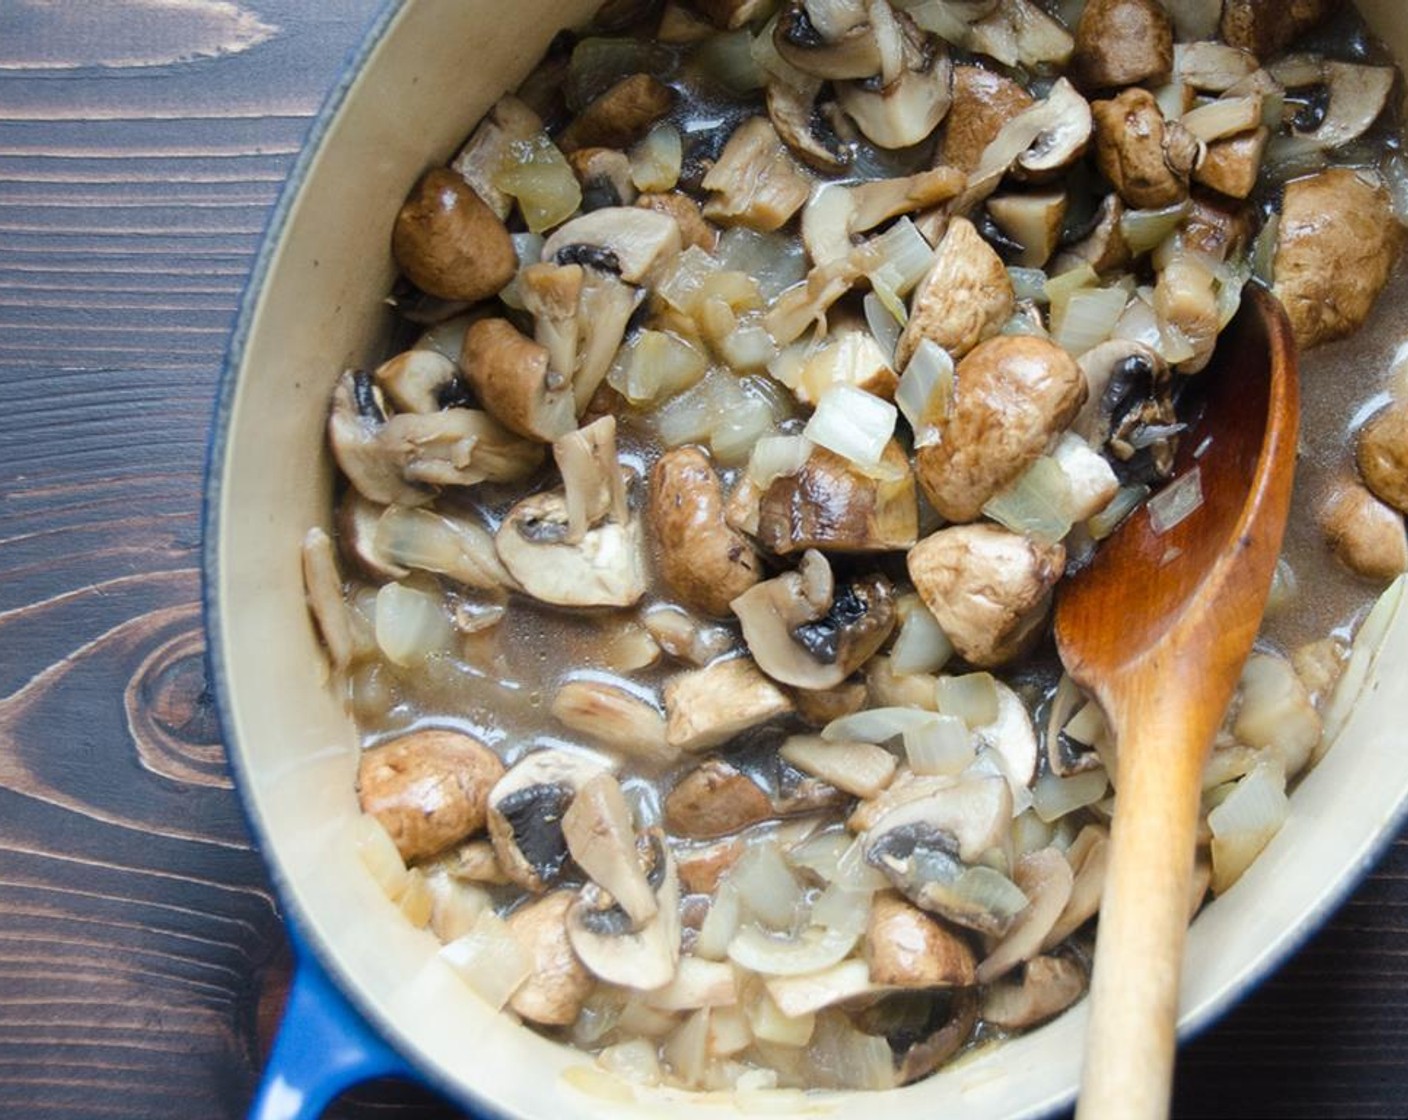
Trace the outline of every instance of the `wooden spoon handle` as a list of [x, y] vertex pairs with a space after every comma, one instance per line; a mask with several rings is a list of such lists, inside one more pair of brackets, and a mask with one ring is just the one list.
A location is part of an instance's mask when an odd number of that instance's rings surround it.
[[1184, 714], [1160, 719], [1147, 712], [1121, 721], [1118, 792], [1111, 838], [1111, 859], [1099, 916], [1091, 1014], [1077, 1117], [1081, 1120], [1156, 1120], [1167, 1116], [1171, 1097], [1180, 973], [1187, 927], [1201, 789], [1202, 765], [1213, 730], [1195, 715], [1190, 726]]

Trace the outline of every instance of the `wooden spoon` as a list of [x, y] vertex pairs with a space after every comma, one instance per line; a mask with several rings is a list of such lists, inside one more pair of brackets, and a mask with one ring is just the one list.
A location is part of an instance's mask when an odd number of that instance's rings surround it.
[[1056, 611], [1056, 638], [1066, 670], [1101, 703], [1117, 739], [1116, 810], [1112, 826], [1111, 859], [1100, 914], [1079, 1114], [1084, 1120], [1149, 1120], [1167, 1115], [1170, 1104], [1180, 972], [1186, 931], [1204, 764], [1259, 628], [1282, 543], [1291, 498], [1299, 415], [1296, 356], [1288, 324], [1278, 303], [1263, 290], [1249, 288], [1242, 309], [1221, 340], [1212, 366], [1197, 377], [1207, 393], [1204, 417], [1182, 438], [1175, 478], [1198, 471], [1203, 503], [1183, 521], [1161, 533], [1154, 530], [1148, 507], [1136, 514], [1104, 544], [1089, 568], [1064, 585]]

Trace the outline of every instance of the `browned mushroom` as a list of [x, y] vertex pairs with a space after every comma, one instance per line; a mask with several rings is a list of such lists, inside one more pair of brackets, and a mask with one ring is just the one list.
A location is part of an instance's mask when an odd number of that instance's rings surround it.
[[767, 117], [752, 117], [735, 129], [716, 162], [702, 180], [702, 187], [711, 194], [703, 209], [705, 217], [726, 225], [740, 225], [767, 233], [779, 229], [805, 204], [812, 188], [812, 178], [796, 163]]
[[670, 112], [675, 102], [675, 91], [652, 76], [638, 73], [622, 79], [587, 105], [558, 138], [558, 147], [567, 154], [582, 148], [595, 147], [623, 149], [634, 143], [657, 121]]
[[1193, 172], [1194, 181], [1231, 198], [1247, 199], [1256, 186], [1263, 159], [1271, 134], [1268, 128], [1260, 127], [1250, 132], [1216, 141], [1208, 145], [1206, 157]]
[[706, 453], [695, 447], [684, 447], [665, 453], [651, 470], [648, 521], [656, 542], [660, 576], [671, 593], [688, 606], [710, 616], [727, 617], [730, 603], [762, 579], [762, 562], [750, 541], [725, 523], [722, 484]]
[[505, 319], [494, 318], [477, 321], [466, 333], [461, 361], [468, 381], [493, 417], [519, 436], [549, 442], [574, 429], [576, 421], [570, 377], [550, 368], [548, 349], [524, 336]]
[[1354, 170], [1338, 168], [1290, 183], [1286, 189], [1274, 262], [1275, 292], [1286, 309], [1299, 344], [1307, 349], [1348, 336], [1364, 323], [1386, 283], [1403, 241], [1402, 227], [1392, 214], [1388, 192], [1379, 182], [1371, 182]]
[[985, 994], [982, 1007], [982, 1018], [995, 1026], [1009, 1030], [1019, 1030], [1033, 1027], [1053, 1017], [1077, 1001], [1086, 989], [1086, 975], [1079, 965], [1069, 957], [1039, 956], [1027, 963], [1019, 980], [1003, 980], [993, 985]]
[[1321, 523], [1331, 548], [1343, 564], [1365, 579], [1387, 582], [1408, 570], [1408, 538], [1402, 513], [1378, 500], [1365, 486], [1350, 484], [1336, 489], [1322, 507], [1320, 513]]
[[568, 939], [566, 916], [575, 899], [572, 891], [556, 891], [516, 909], [507, 919], [508, 928], [530, 957], [533, 966], [527, 980], [514, 992], [509, 1002], [510, 1009], [529, 1021], [548, 1026], [566, 1026], [576, 1021], [586, 998], [594, 986], [593, 976], [579, 961]]
[[961, 936], [947, 928], [936, 918], [915, 906], [896, 893], [886, 891], [876, 895], [872, 904], [865, 940], [865, 953], [873, 983], [886, 987], [921, 989], [944, 987], [969, 987], [975, 983], [975, 960], [973, 950]]
[[1095, 102], [1092, 106], [1095, 124], [1097, 166], [1129, 206], [1136, 209], [1157, 209], [1176, 204], [1187, 197], [1190, 176], [1201, 155], [1199, 142], [1178, 123], [1166, 121], [1155, 97], [1145, 89], [1131, 87], [1112, 100]]
[[711, 254], [717, 246], [720, 232], [703, 217], [699, 204], [689, 196], [679, 191], [671, 191], [666, 193], [642, 193], [635, 200], [635, 205], [673, 217], [679, 226], [683, 247], [695, 246]]
[[1361, 429], [1357, 438], [1356, 453], [1359, 470], [1367, 486], [1381, 500], [1403, 513], [1408, 513], [1408, 398], [1398, 397], [1372, 416]]
[[1220, 25], [1221, 37], [1228, 45], [1246, 50], [1263, 59], [1271, 57], [1316, 25], [1341, 6], [1342, 0], [1224, 0]]
[[712, 839], [733, 834], [774, 816], [773, 803], [767, 792], [742, 771], [724, 759], [708, 759], [682, 777], [664, 799], [664, 823], [672, 833], [690, 839]]
[[620, 686], [589, 678], [562, 683], [553, 698], [551, 708], [552, 715], [569, 728], [609, 748], [634, 759], [656, 763], [673, 761], [677, 752], [666, 744], [664, 717], [653, 704]]
[[410, 861], [430, 856], [485, 828], [487, 802], [492, 788], [504, 775], [504, 766], [496, 754], [477, 740], [461, 732], [435, 729], [410, 733], [363, 752], [359, 761], [357, 786], [362, 810], [376, 817], [395, 842], [404, 859]]
[[673, 746], [686, 751], [701, 751], [723, 745], [738, 734], [793, 711], [792, 700], [771, 680], [762, 674], [751, 658], [731, 658], [673, 678], [664, 686], [664, 698], [667, 715], [667, 740]]
[[1092, 0], [1084, 8], [1076, 30], [1073, 70], [1083, 88], [1094, 90], [1137, 85], [1147, 83], [1157, 86], [1169, 80], [1173, 67], [1173, 25], [1167, 13], [1155, 0]]
[[939, 154], [940, 161], [966, 173], [977, 168], [987, 147], [1007, 123], [1034, 104], [1034, 99], [1021, 85], [997, 72], [973, 65], [958, 65], [953, 68], [953, 103], [948, 115]]
[[896, 352], [897, 368], [904, 368], [922, 340], [928, 339], [941, 347], [957, 360], [997, 332], [1012, 314], [1015, 299], [1011, 282], [1002, 260], [968, 220], [959, 218], [952, 221], [936, 252], [933, 265], [915, 293], [908, 322], [902, 334]]
[[397, 216], [391, 244], [397, 263], [408, 278], [422, 291], [446, 300], [474, 302], [497, 293], [512, 279], [518, 265], [510, 234], [498, 216], [461, 176], [443, 167], [429, 170], [417, 183]]

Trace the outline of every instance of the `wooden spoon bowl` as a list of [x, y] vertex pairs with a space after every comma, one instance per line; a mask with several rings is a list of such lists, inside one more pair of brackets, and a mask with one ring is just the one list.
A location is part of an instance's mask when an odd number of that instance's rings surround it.
[[1202, 501], [1186, 518], [1159, 532], [1146, 506], [1104, 543], [1091, 565], [1064, 586], [1056, 609], [1055, 632], [1065, 668], [1102, 706], [1117, 740], [1116, 807], [1111, 836], [1111, 862], [1100, 915], [1079, 1116], [1139, 1120], [1167, 1115], [1171, 1091], [1178, 994], [1204, 765], [1262, 621], [1289, 514], [1297, 444], [1299, 401], [1295, 349], [1284, 313], [1267, 291], [1249, 288], [1242, 309], [1222, 337], [1212, 365], [1197, 377], [1206, 394], [1201, 418], [1181, 440], [1175, 481], [1197, 472]]

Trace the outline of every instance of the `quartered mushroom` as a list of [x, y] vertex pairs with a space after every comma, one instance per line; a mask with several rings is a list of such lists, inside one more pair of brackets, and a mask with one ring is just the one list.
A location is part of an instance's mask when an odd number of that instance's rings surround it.
[[713, 839], [734, 834], [774, 816], [773, 801], [764, 789], [743, 771], [726, 760], [714, 758], [706, 760], [679, 779], [664, 800], [664, 822], [672, 834], [695, 840]]
[[755, 586], [732, 603], [750, 651], [760, 668], [773, 679], [803, 689], [828, 689], [840, 684], [876, 652], [894, 628], [897, 617], [892, 586], [884, 576], [874, 575], [837, 585], [826, 558], [816, 550], [804, 553], [800, 568]]
[[678, 752], [667, 744], [665, 719], [656, 706], [635, 693], [615, 684], [589, 678], [582, 678], [565, 682], [557, 689], [551, 704], [552, 715], [570, 729], [586, 736], [603, 746], [635, 760], [664, 764], [673, 761]]
[[550, 749], [531, 752], [506, 772], [489, 793], [487, 804], [488, 830], [501, 867], [516, 884], [533, 893], [541, 893], [559, 882], [569, 866], [569, 850], [563, 831], [563, 817], [579, 790], [595, 777], [608, 771], [600, 763], [570, 752]]
[[578, 149], [566, 154], [567, 160], [578, 180], [582, 193], [582, 212], [587, 213], [604, 208], [632, 205], [637, 201], [638, 191], [632, 179], [630, 159], [625, 152], [613, 148], [589, 147]]
[[551, 368], [549, 350], [524, 336], [507, 319], [491, 318], [476, 322], [466, 332], [461, 362], [470, 385], [494, 418], [521, 437], [550, 442], [577, 426], [570, 374]]
[[359, 758], [357, 785], [360, 808], [380, 821], [407, 862], [433, 855], [485, 829], [492, 792], [505, 774], [503, 763], [493, 751], [473, 737], [457, 731], [433, 729], [410, 733], [364, 751]]
[[904, 368], [922, 341], [928, 339], [959, 360], [984, 341], [995, 336], [1011, 316], [1016, 298], [1005, 264], [972, 223], [960, 217], [952, 220], [936, 251], [933, 264], [913, 296], [909, 318], [896, 349], [896, 368]]
[[996, 195], [987, 200], [987, 211], [993, 221], [1006, 236], [1022, 248], [1013, 261], [1017, 266], [1029, 268], [1044, 268], [1060, 243], [1068, 205], [1067, 193], [1060, 189]]
[[1156, 99], [1149, 91], [1136, 87], [1125, 90], [1113, 99], [1096, 102], [1091, 108], [1095, 124], [1096, 160], [1099, 169], [1129, 206], [1135, 209], [1159, 209], [1176, 204], [1188, 197], [1190, 176], [1204, 154], [1200, 141], [1177, 121], [1166, 121]]
[[681, 750], [695, 752], [723, 745], [740, 733], [791, 713], [795, 707], [790, 697], [762, 672], [751, 658], [738, 657], [715, 662], [703, 668], [675, 676], [664, 687], [664, 698], [667, 715], [667, 742]]
[[1087, 352], [1078, 362], [1088, 384], [1088, 395], [1070, 430], [1094, 448], [1107, 450], [1120, 476], [1129, 482], [1150, 483], [1171, 476], [1178, 437], [1183, 430], [1173, 403], [1173, 374], [1161, 356], [1140, 342], [1113, 339]]
[[1292, 119], [1292, 128], [1295, 135], [1326, 149], [1340, 148], [1363, 135], [1383, 113], [1396, 80], [1396, 71], [1391, 67], [1370, 66], [1331, 60], [1292, 58], [1270, 68], [1271, 77], [1280, 79], [1308, 64], [1317, 73], [1309, 104]]
[[1060, 544], [1041, 546], [1027, 537], [987, 523], [945, 528], [922, 541], [908, 554], [908, 569], [915, 587], [961, 656], [975, 666], [989, 668], [1006, 664], [1026, 651], [1038, 636], [1051, 604], [1052, 589], [1065, 569], [1065, 550]]
[[357, 564], [367, 576], [377, 581], [402, 580], [411, 574], [409, 568], [397, 563], [377, 547], [376, 536], [379, 523], [385, 507], [369, 500], [353, 487], [346, 491], [339, 506], [336, 521], [336, 537], [343, 555]]
[[598, 270], [613, 273], [630, 285], [646, 282], [658, 264], [673, 258], [681, 249], [680, 227], [672, 217], [654, 210], [632, 206], [619, 206], [599, 209], [572, 219], [558, 228], [543, 244], [541, 261], [561, 264], [576, 263], [593, 266]]
[[554, 441], [553, 453], [563, 484], [563, 492], [568, 514], [568, 530], [564, 543], [577, 544], [584, 540], [589, 529], [608, 517], [619, 524], [625, 524], [630, 516], [624, 469], [618, 460], [615, 416], [605, 415], [584, 427], [568, 433]]
[[507, 925], [514, 938], [527, 952], [532, 962], [532, 969], [526, 981], [516, 989], [509, 1001], [510, 1009], [531, 1022], [549, 1026], [567, 1026], [576, 1021], [584, 1003], [594, 986], [594, 979], [575, 954], [568, 938], [567, 915], [576, 898], [573, 892], [561, 890], [530, 901], [508, 916]]
[[947, 165], [967, 174], [978, 167], [986, 150], [1006, 124], [1032, 106], [1035, 101], [1023, 86], [1006, 76], [980, 66], [959, 64], [953, 68], [952, 85], [953, 104], [947, 117], [938, 155], [940, 165]]
[[865, 936], [864, 955], [869, 964], [871, 980], [878, 986], [905, 989], [928, 989], [946, 987], [970, 987], [976, 982], [975, 957], [973, 950], [964, 937], [950, 929], [932, 915], [916, 907], [898, 894], [886, 891], [874, 896]]
[[877, 797], [890, 783], [896, 772], [897, 760], [894, 754], [882, 747], [864, 743], [830, 740], [814, 735], [796, 735], [786, 738], [779, 750], [779, 757], [792, 766], [819, 779], [851, 796], [867, 799]]
[[609, 893], [595, 882], [585, 883], [566, 915], [569, 941], [579, 960], [599, 978], [624, 987], [646, 991], [662, 988], [674, 978], [680, 958], [679, 878], [669, 846], [658, 828], [641, 833], [636, 844], [638, 861], [655, 900], [656, 914], [638, 926]]
[[1072, 67], [1083, 87], [1089, 89], [1103, 89], [1143, 84], [1162, 85], [1172, 76], [1174, 57], [1174, 29], [1168, 13], [1156, 0], [1091, 0], [1084, 8], [1077, 27]]
[[1063, 66], [1070, 60], [1074, 47], [1074, 39], [1064, 26], [1031, 0], [999, 0], [994, 9], [971, 25], [966, 46], [971, 50], [988, 55], [1004, 65], [1036, 71]]
[[690, 196], [678, 190], [663, 192], [645, 192], [636, 197], [634, 205], [664, 214], [675, 219], [680, 228], [682, 243], [685, 249], [693, 246], [712, 254], [718, 246], [719, 230], [704, 218], [700, 204]]
[[467, 390], [460, 378], [457, 364], [434, 350], [413, 349], [395, 356], [377, 368], [373, 375], [375, 382], [399, 413], [433, 413], [445, 408], [469, 403]]
[[558, 147], [566, 154], [582, 148], [595, 147], [625, 149], [642, 137], [651, 126], [670, 112], [676, 101], [675, 91], [651, 75], [638, 73], [621, 79], [589, 103], [558, 137]]
[[1408, 513], [1408, 398], [1397, 396], [1370, 417], [1361, 428], [1356, 439], [1356, 460], [1362, 479], [1376, 497], [1403, 513]]
[[879, 476], [863, 474], [849, 461], [824, 448], [815, 448], [796, 472], [776, 478], [767, 487], [760, 500], [755, 536], [765, 549], [782, 557], [813, 549], [844, 553], [890, 552], [908, 549], [918, 540], [918, 507], [915, 480], [903, 450], [892, 440], [881, 459], [881, 467], [893, 475]]
[[1049, 771], [1059, 777], [1066, 778], [1099, 769], [1104, 765], [1096, 744], [1106, 745], [1108, 733], [1103, 716], [1094, 701], [1088, 699], [1070, 677], [1063, 674], [1055, 692], [1047, 716], [1045, 732], [1045, 753]]
[[821, 5], [809, 5], [800, 0], [786, 0], [773, 29], [773, 42], [778, 53], [784, 61], [804, 73], [828, 80], [869, 78], [882, 70], [882, 55], [876, 32], [870, 21], [869, 5], [862, 0], [847, 0]]
[[1290, 4], [1280, 0], [1223, 0], [1219, 35], [1226, 44], [1243, 49], [1262, 59], [1270, 58], [1340, 8], [1340, 0], [1294, 0]]
[[632, 812], [615, 777], [607, 771], [601, 771], [583, 783], [572, 798], [561, 818], [562, 833], [571, 859], [596, 884], [608, 892], [637, 928], [654, 918], [658, 911], [656, 898], [637, 853], [637, 837]]
[[1134, 255], [1124, 237], [1122, 225], [1127, 209], [1118, 193], [1111, 193], [1104, 198], [1097, 209], [1094, 220], [1077, 240], [1065, 246], [1057, 255], [1050, 268], [1051, 274], [1056, 277], [1086, 264], [1102, 277], [1128, 266]]
[[893, 76], [882, 70], [860, 81], [837, 82], [836, 101], [865, 136], [879, 148], [905, 149], [924, 141], [942, 122], [952, 103], [951, 80], [952, 68], [944, 41], [919, 31], [905, 13], [891, 10], [888, 4], [871, 5], [872, 17], [881, 12], [899, 28], [893, 35], [900, 44], [900, 64]]
[[1270, 128], [1259, 127], [1249, 132], [1219, 140], [1209, 144], [1204, 158], [1193, 172], [1193, 181], [1231, 198], [1246, 199], [1255, 189], [1271, 135]]
[[1044, 955], [1027, 962], [1019, 978], [1005, 979], [997, 982], [983, 995], [982, 1018], [993, 1026], [1012, 1031], [1031, 1028], [1052, 1018], [1076, 1002], [1085, 992], [1088, 977], [1079, 965], [1069, 957]]
[[416, 287], [433, 296], [450, 301], [475, 302], [497, 293], [511, 280], [517, 268], [517, 259], [508, 230], [495, 212], [459, 174], [443, 167], [429, 170], [415, 186], [396, 218], [391, 245], [398, 265]]
[[715, 164], [700, 183], [710, 196], [704, 207], [704, 217], [724, 225], [746, 227], [762, 232], [772, 232], [784, 226], [805, 203], [812, 188], [812, 177], [797, 164], [767, 117], [755, 116], [745, 121], [734, 130]]

